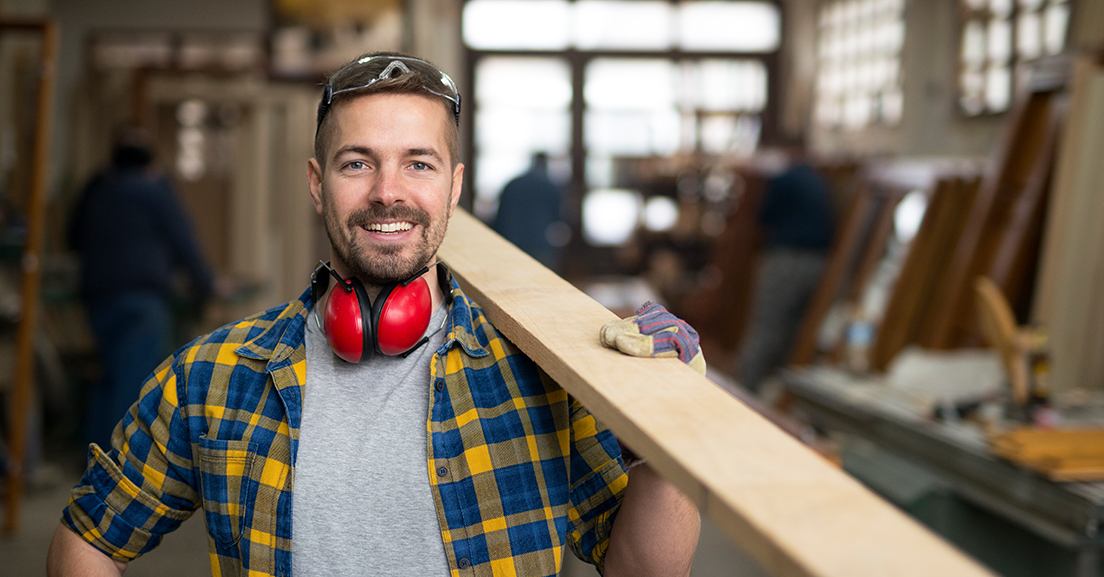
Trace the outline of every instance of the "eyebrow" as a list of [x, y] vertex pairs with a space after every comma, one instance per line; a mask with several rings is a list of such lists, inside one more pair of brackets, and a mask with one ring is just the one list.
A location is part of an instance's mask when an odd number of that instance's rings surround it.
[[[371, 148], [360, 145], [348, 145], [336, 150], [331, 158], [335, 161], [344, 155], [350, 153], [368, 156], [375, 156], [375, 151]], [[404, 151], [404, 156], [427, 156], [432, 158], [438, 162], [443, 162], [443, 158], [434, 148], [411, 148]]]

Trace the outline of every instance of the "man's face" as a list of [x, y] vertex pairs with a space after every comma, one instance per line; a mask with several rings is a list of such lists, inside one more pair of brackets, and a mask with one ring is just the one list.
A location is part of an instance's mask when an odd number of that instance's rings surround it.
[[335, 131], [326, 149], [325, 170], [315, 158], [308, 161], [311, 195], [317, 212], [323, 217], [332, 248], [333, 265], [341, 274], [358, 278], [367, 284], [376, 286], [408, 278], [432, 260], [445, 234], [447, 223], [458, 202], [462, 186], [463, 165], [450, 166], [446, 123], [451, 121], [442, 105], [432, 98], [408, 94], [374, 94], [342, 102], [332, 110]]

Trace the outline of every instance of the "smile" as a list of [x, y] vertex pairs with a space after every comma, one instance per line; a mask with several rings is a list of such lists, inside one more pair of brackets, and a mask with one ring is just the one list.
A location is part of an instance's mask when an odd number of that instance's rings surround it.
[[363, 229], [370, 232], [387, 233], [396, 233], [408, 231], [413, 228], [414, 224], [410, 222], [395, 222], [393, 223], [372, 223], [362, 226]]

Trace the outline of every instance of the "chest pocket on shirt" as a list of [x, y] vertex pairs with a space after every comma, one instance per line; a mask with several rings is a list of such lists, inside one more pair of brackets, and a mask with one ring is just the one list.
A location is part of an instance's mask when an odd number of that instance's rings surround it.
[[208, 531], [218, 545], [230, 547], [238, 542], [256, 496], [257, 484], [251, 478], [257, 457], [254, 444], [247, 441], [227, 441], [201, 437], [196, 446], [200, 470], [202, 502]]

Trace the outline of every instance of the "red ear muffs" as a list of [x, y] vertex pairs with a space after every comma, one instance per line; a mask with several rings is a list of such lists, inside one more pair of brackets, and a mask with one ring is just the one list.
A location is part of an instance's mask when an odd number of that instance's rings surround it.
[[326, 291], [331, 274], [340, 281], [330, 293], [323, 316], [322, 328], [329, 344], [337, 356], [348, 362], [355, 363], [370, 359], [377, 352], [390, 356], [402, 355], [414, 349], [423, 341], [432, 313], [432, 300], [428, 284], [422, 276], [427, 269], [400, 283], [394, 283], [384, 286], [373, 305], [361, 282], [356, 278], [343, 279], [325, 263], [321, 263], [312, 276], [312, 294], [315, 304]]

